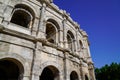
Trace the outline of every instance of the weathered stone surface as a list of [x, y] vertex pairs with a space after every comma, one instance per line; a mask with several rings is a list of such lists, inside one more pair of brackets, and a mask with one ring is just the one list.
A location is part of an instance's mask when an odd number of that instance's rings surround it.
[[[17, 67], [18, 67], [20, 71], [19, 75], [15, 75], [19, 77], [18, 78], [14, 80], [46, 80], [45, 76], [46, 76], [52, 80], [85, 80], [85, 76], [87, 76], [89, 80], [95, 80], [94, 71], [94, 67], [90, 54], [89, 46], [88, 37], [87, 33], [81, 29], [80, 30], [80, 25], [73, 21], [69, 14], [62, 10], [53, 3], [53, 0], [0, 0], [0, 62], [2, 61], [6, 61], [15, 63]], [[4, 65], [0, 63], [0, 66], [5, 66]], [[51, 77], [47, 75], [51, 75], [52, 73], [52, 77]], [[44, 74], [46, 72], [49, 74]], [[53, 72], [50, 74], [48, 73]], [[15, 71], [14, 68], [13, 71]], [[0, 68], [1, 71], [1, 67]]]

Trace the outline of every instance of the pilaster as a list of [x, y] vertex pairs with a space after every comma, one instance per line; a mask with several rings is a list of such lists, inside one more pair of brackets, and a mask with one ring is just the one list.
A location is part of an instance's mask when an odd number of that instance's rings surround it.
[[45, 13], [46, 15], [45, 11], [46, 13], [45, 7], [46, 9], [46, 5], [47, 4], [43, 3], [41, 8], [40, 11], [41, 11], [40, 15], [39, 26], [38, 31], [38, 35], [36, 35], [40, 38], [45, 38], [46, 37], [45, 32], [45, 25], [46, 27], [45, 18]]
[[38, 28], [39, 20], [40, 19], [36, 18], [34, 19], [34, 23], [31, 24], [33, 24], [31, 28], [30, 28], [33, 36], [36, 36], [37, 34]]
[[78, 36], [79, 29], [77, 28], [76, 34], [77, 46], [77, 51], [81, 50], [80, 49], [80, 46]]
[[77, 39], [75, 39], [74, 42], [74, 53], [78, 55], [77, 52]]
[[63, 38], [64, 48], [67, 48], [67, 34], [66, 25], [66, 21], [67, 21], [65, 17], [64, 16], [63, 23]]
[[38, 42], [36, 42], [36, 43], [33, 59], [34, 57], [33, 61], [31, 75], [31, 80], [39, 80], [41, 69], [40, 70], [41, 60], [40, 56], [41, 56], [42, 43]]
[[63, 32], [63, 30], [59, 30], [59, 34], [61, 34], [57, 37], [59, 38], [59, 43], [62, 48], [64, 47], [63, 40], [63, 35], [64, 37]]
[[90, 63], [88, 64], [90, 77], [91, 79], [89, 80], [96, 80], [94, 71], [94, 67], [93, 63]]
[[69, 71], [68, 68], [68, 63], [69, 65], [68, 58], [68, 53], [66, 51], [64, 54], [64, 80], [70, 80], [69, 76], [70, 78], [68, 71]]
[[82, 65], [83, 61], [81, 59], [80, 62], [80, 70], [81, 80], [84, 80], [83, 68], [83, 63]]

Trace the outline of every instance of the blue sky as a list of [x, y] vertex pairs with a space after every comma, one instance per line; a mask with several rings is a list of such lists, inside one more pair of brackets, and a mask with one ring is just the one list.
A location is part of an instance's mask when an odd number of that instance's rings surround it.
[[77, 22], [81, 25], [81, 29], [85, 30], [88, 33], [89, 37], [90, 45], [91, 55], [95, 65], [95, 67], [101, 67], [105, 65], [106, 64], [110, 64], [112, 62], [120, 62], [120, 0], [54, 0], [54, 3], [60, 7], [58, 8], [65, 10], [69, 13], [70, 13], [73, 20]]

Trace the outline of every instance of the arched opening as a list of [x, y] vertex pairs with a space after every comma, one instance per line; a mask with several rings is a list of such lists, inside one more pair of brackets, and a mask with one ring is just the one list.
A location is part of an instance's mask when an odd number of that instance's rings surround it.
[[70, 80], [79, 80], [77, 73], [74, 71], [72, 71], [70, 75]]
[[67, 41], [68, 47], [71, 51], [72, 49], [72, 39], [70, 35], [68, 33], [67, 35]]
[[52, 26], [54, 25], [48, 22], [46, 26], [46, 37], [47, 41], [49, 41], [51, 43], [55, 43], [56, 41], [56, 30], [54, 26]]
[[22, 66], [19, 62], [9, 59], [4, 59], [0, 60], [0, 80], [22, 80], [24, 71]]
[[23, 26], [27, 28], [28, 28], [30, 24], [29, 24], [31, 20], [31, 18], [29, 14], [23, 10], [19, 10], [15, 11], [12, 17], [11, 22], [21, 26]]
[[87, 75], [85, 75], [85, 80], [89, 80]]
[[58, 69], [53, 66], [49, 66], [45, 68], [44, 69], [40, 77], [40, 80], [59, 80], [59, 73]]
[[81, 51], [83, 48], [83, 44], [81, 40], [79, 40], [79, 50]]
[[59, 42], [59, 34], [58, 29], [59, 31], [59, 25], [56, 23], [57, 22], [51, 19], [49, 19], [48, 21], [47, 19], [46, 30], [46, 38], [48, 42], [53, 43], [55, 44]]
[[33, 9], [31, 9], [27, 6], [22, 4], [18, 4], [17, 6], [16, 4], [14, 11], [13, 9], [13, 14], [10, 22], [11, 22], [18, 25], [22, 26], [26, 28], [31, 28], [33, 24], [35, 14], [34, 16], [34, 14], [32, 10]]
[[68, 31], [67, 34], [67, 40], [68, 48], [72, 51], [74, 51], [74, 36], [72, 32], [70, 31]]

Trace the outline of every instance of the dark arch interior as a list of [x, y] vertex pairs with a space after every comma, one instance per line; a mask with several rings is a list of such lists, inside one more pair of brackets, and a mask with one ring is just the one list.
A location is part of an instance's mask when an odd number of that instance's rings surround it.
[[85, 75], [85, 80], [89, 80], [87, 75]]
[[52, 71], [48, 68], [45, 68], [42, 73], [41, 78], [40, 76], [40, 80], [54, 80], [54, 76]]
[[69, 34], [74, 41], [74, 36], [72, 32], [70, 31], [68, 31], [67, 34]]
[[7, 60], [0, 60], [0, 80], [19, 80], [20, 79], [20, 75], [19, 77], [20, 74], [20, 71], [18, 65], [11, 61]]
[[73, 47], [74, 45], [74, 36], [72, 32], [70, 31], [68, 31], [67, 34], [67, 39], [68, 47], [71, 51], [75, 49]]
[[67, 41], [69, 49], [72, 50], [72, 39], [70, 35], [68, 33], [67, 36]]
[[23, 26], [27, 28], [29, 27], [29, 22], [30, 24], [31, 18], [30, 16], [27, 12], [20, 10], [16, 11], [15, 11], [12, 17], [11, 22], [17, 24], [21, 26]]
[[79, 40], [80, 50], [83, 48], [83, 45], [81, 40]]
[[47, 21], [55, 25], [55, 26], [59, 31], [60, 29], [59, 24], [54, 20], [52, 19], [48, 19]]
[[46, 39], [51, 43], [55, 43], [56, 39], [56, 30], [54, 26], [52, 24], [48, 23], [46, 26]]
[[51, 67], [48, 67], [44, 68], [44, 69], [40, 77], [40, 80], [59, 80], [59, 75], [58, 70], [55, 69]]
[[79, 80], [78, 77], [77, 73], [73, 71], [70, 75], [70, 80]]

